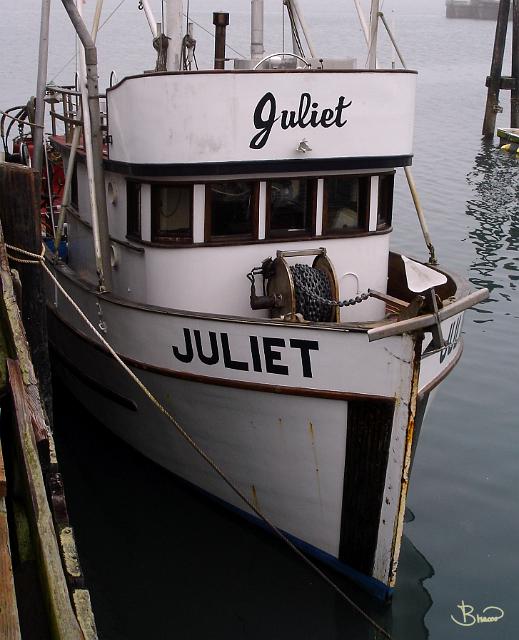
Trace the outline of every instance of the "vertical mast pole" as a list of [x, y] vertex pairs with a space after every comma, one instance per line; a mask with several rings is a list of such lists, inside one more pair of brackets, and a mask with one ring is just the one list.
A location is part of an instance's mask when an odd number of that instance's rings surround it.
[[264, 0], [251, 0], [251, 59], [254, 61], [260, 61], [264, 56]]
[[44, 128], [45, 110], [45, 101], [47, 73], [48, 59], [49, 35], [50, 14], [51, 0], [42, 0], [40, 33], [39, 54], [37, 85], [37, 92], [35, 122], [36, 126], [33, 132], [34, 151], [33, 158], [33, 166], [41, 175], [43, 160]]
[[369, 69], [377, 69], [377, 49], [378, 27], [380, 0], [372, 0], [371, 3], [370, 30], [368, 59], [367, 64]]
[[169, 39], [167, 62], [167, 71], [176, 71], [180, 70], [181, 58], [181, 53], [184, 29], [183, 28], [183, 0], [167, 0], [166, 9], [166, 28], [164, 32]]
[[[89, 185], [91, 196], [92, 216], [95, 254], [99, 283], [99, 290], [109, 292], [112, 288], [111, 256], [103, 162], [103, 144], [99, 100], [98, 72], [97, 67], [97, 50], [94, 42], [73, 0], [61, 0], [74, 26], [83, 46], [84, 56], [79, 57], [84, 61], [83, 71], [87, 74], [82, 82], [84, 136], [87, 155], [87, 165], [89, 169]], [[82, 0], [77, 0], [79, 7]], [[90, 127], [90, 133], [86, 130]]]

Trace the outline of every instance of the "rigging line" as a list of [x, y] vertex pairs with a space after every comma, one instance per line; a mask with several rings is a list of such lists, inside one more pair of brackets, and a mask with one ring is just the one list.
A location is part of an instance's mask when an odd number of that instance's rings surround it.
[[102, 23], [97, 31], [101, 30], [104, 25], [109, 21], [122, 5], [127, 0], [121, 0], [114, 10], [112, 11]]
[[[75, 38], [75, 52], [70, 58], [57, 73], [54, 74], [52, 78], [48, 82], [48, 84], [52, 84], [61, 73], [76, 59], [76, 71], [77, 69], [77, 54], [78, 56], [77, 47], [77, 38]], [[113, 16], [118, 10], [126, 0], [121, 0], [114, 10], [111, 12], [99, 27], [98, 31], [100, 31]]]
[[[211, 36], [214, 40], [214, 33], [213, 33], [191, 18], [191, 22], [196, 25], [201, 29]], [[226, 42], [226, 47], [238, 55], [243, 58], [246, 58], [246, 56], [235, 49], [228, 44]], [[182, 14], [186, 17], [187, 17], [186, 14]]]
[[[392, 640], [390, 634], [376, 622], [358, 605], [322, 570], [299, 549], [286, 534], [275, 525], [242, 491], [225, 473], [217, 464], [184, 429], [171, 413], [166, 409], [122, 359], [108, 342], [94, 326], [78, 305], [66, 291], [59, 281], [46, 264], [44, 254], [46, 250], [45, 245], [42, 245], [42, 251], [40, 255], [27, 251], [15, 246], [5, 243], [5, 247], [27, 256], [40, 264], [62, 294], [101, 342], [116, 361], [152, 403], [173, 425], [179, 434], [214, 471], [231, 490], [263, 521], [276, 536], [283, 542], [310, 568], [353, 608], [360, 615], [388, 640]], [[8, 256], [16, 261], [21, 259]]]

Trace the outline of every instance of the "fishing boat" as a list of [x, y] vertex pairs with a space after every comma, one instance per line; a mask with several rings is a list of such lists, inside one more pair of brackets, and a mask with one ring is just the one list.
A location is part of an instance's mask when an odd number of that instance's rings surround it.
[[[262, 512], [301, 549], [350, 576], [382, 599], [390, 598], [395, 585], [410, 467], [422, 420], [431, 396], [461, 358], [463, 312], [487, 296], [436, 263], [432, 243], [427, 265], [392, 251], [394, 172], [403, 168], [412, 186], [411, 163], [417, 73], [413, 71], [377, 68], [376, 52], [379, 6], [373, 1], [370, 24], [363, 20], [369, 52], [368, 68], [356, 68], [354, 60], [319, 58], [298, 0], [284, 2], [293, 38], [293, 51], [264, 52], [262, 0], [251, 0], [251, 59], [227, 62], [225, 36], [230, 15], [215, 12], [215, 68], [195, 70], [193, 29], [186, 24], [181, 0], [168, 0], [164, 24], [158, 27], [148, 0], [141, 1], [158, 52], [156, 69], [121, 79], [99, 96], [95, 44], [72, 0], [62, 0], [83, 44], [85, 60], [78, 87], [47, 86], [45, 98], [52, 118], [47, 183], [62, 185], [54, 197], [51, 246], [62, 246], [66, 227], [66, 252], [47, 250], [47, 261], [57, 281], [48, 280], [49, 333], [57, 365], [70, 389], [99, 420], [132, 446], [195, 487], [256, 522]], [[93, 334], [73, 307], [72, 300], [155, 397], [250, 501], [244, 504], [124, 372], [97, 335]]]

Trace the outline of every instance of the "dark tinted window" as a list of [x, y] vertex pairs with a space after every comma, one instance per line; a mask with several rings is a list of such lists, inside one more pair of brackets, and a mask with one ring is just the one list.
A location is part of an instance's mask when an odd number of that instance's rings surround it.
[[379, 179], [379, 196], [378, 203], [377, 228], [382, 228], [389, 227], [392, 222], [393, 193], [394, 189], [394, 174], [388, 174], [384, 175], [381, 175]]
[[208, 185], [206, 195], [207, 216], [206, 221], [206, 239], [208, 240], [233, 236], [252, 238], [256, 235], [258, 203], [259, 184], [255, 182], [221, 182]]
[[176, 242], [188, 241], [192, 240], [192, 186], [180, 185], [152, 185], [151, 194], [152, 241], [170, 240]]
[[317, 181], [312, 179], [281, 179], [268, 182], [268, 227], [267, 234], [271, 236], [282, 235], [309, 235], [313, 233], [315, 213]]
[[140, 183], [129, 181], [127, 183], [127, 235], [138, 238], [141, 238], [141, 187]]
[[323, 227], [323, 234], [342, 234], [360, 230], [367, 230], [369, 215], [369, 196], [368, 198], [370, 180], [368, 177], [348, 176], [337, 176], [324, 179]]

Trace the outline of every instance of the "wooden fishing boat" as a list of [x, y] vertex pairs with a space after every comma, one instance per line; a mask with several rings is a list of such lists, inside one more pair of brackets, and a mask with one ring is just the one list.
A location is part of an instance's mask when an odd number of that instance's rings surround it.
[[[182, 2], [169, 0], [165, 33], [157, 30], [148, 1], [142, 2], [159, 52], [157, 69], [122, 79], [100, 98], [96, 83], [95, 48], [72, 1], [63, 0], [86, 49], [86, 69], [78, 89], [52, 86], [46, 90], [54, 128], [50, 139], [55, 160], [67, 176], [55, 240], [59, 244], [66, 215], [67, 259], [48, 254], [56, 278], [112, 347], [255, 506], [303, 549], [349, 575], [382, 598], [389, 598], [395, 584], [411, 458], [429, 398], [462, 356], [462, 313], [486, 295], [433, 262], [425, 265], [391, 251], [394, 171], [411, 165], [416, 72], [376, 68], [377, 2], [372, 9], [369, 69], [355, 69], [352, 59], [330, 60], [318, 58], [298, 2], [286, 1], [296, 51], [264, 55], [262, 1], [252, 0], [251, 59], [225, 69], [225, 30], [228, 14], [213, 14], [216, 31], [215, 69], [191, 70], [192, 31], [184, 32]], [[48, 282], [49, 330], [58, 365], [71, 389], [96, 417], [135, 448], [206, 493], [257, 521], [257, 515], [233, 493], [124, 373], [53, 282]]]

